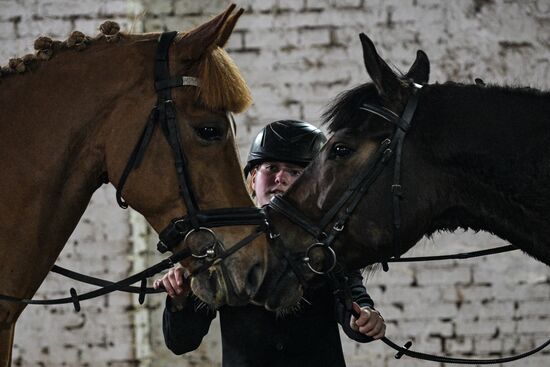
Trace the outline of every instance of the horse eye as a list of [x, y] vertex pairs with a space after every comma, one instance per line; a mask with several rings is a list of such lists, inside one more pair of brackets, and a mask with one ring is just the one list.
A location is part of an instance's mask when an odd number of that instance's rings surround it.
[[351, 155], [354, 151], [353, 149], [342, 144], [336, 144], [332, 147], [331, 152], [331, 158], [345, 158]]
[[199, 128], [195, 128], [195, 131], [200, 138], [207, 141], [212, 141], [221, 140], [222, 136], [221, 131], [218, 129], [214, 127], [201, 127]]

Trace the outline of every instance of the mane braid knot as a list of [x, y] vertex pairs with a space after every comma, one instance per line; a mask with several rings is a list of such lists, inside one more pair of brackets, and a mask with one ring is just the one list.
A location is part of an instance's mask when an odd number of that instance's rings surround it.
[[69, 48], [73, 47], [78, 50], [82, 50], [91, 42], [91, 38], [83, 34], [82, 32], [78, 31], [73, 31], [69, 37], [66, 42], [67, 47]]
[[104, 36], [107, 42], [111, 42], [116, 41], [120, 39], [120, 25], [117, 23], [113, 21], [106, 21], [99, 26], [99, 30]]

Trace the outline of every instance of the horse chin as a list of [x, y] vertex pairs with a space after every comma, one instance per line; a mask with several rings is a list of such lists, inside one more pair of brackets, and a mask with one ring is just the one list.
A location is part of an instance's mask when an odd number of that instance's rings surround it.
[[251, 303], [259, 306], [263, 306], [266, 310], [278, 313], [289, 313], [288, 310], [296, 310], [303, 296], [303, 290], [300, 283], [292, 271], [283, 271], [277, 276], [272, 276], [275, 274], [271, 272], [271, 276], [265, 279], [261, 287], [255, 295]]
[[241, 306], [247, 304], [250, 299], [247, 297], [243, 298], [231, 291], [227, 284], [227, 281], [220, 271], [214, 267], [210, 267], [208, 271], [193, 278], [191, 282], [191, 288], [194, 294], [203, 301], [212, 307], [217, 309], [224, 305], [235, 306]]

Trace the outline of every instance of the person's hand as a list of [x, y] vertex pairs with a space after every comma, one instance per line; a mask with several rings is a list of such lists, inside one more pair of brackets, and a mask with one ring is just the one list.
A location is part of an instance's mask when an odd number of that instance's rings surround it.
[[153, 286], [155, 289], [159, 289], [163, 288], [172, 299], [172, 303], [177, 309], [181, 309], [190, 290], [189, 277], [189, 272], [186, 268], [180, 267], [172, 268], [161, 278], [154, 281]]
[[382, 338], [385, 334], [386, 326], [383, 318], [378, 311], [373, 309], [369, 307], [365, 307], [361, 308], [358, 304], [354, 302], [353, 305], [353, 309], [361, 315], [356, 319], [352, 314], [350, 322], [350, 327], [354, 330], [363, 334], [371, 337], [376, 340]]

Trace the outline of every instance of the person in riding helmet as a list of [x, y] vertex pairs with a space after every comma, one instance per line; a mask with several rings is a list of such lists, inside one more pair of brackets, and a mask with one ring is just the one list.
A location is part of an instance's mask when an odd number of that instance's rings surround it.
[[[354, 303], [354, 308], [361, 314], [357, 320], [347, 312], [341, 303], [337, 301], [328, 286], [305, 292], [304, 299], [308, 300], [295, 313], [282, 318], [262, 307], [251, 304], [239, 307], [222, 306], [218, 311], [220, 315], [224, 367], [271, 366], [275, 367], [310, 366], [322, 366], [339, 367], [345, 364], [337, 322], [341, 325], [345, 333], [353, 340], [364, 342], [383, 337], [385, 333], [385, 323], [379, 312], [374, 309], [374, 305], [363, 284], [363, 279], [359, 270], [346, 274]], [[319, 152], [326, 139], [321, 131], [309, 123], [293, 120], [274, 121], [264, 127], [253, 141], [244, 171], [250, 191], [258, 206], [265, 206], [274, 195], [284, 193]], [[185, 269], [181, 267], [170, 270], [163, 278], [154, 281], [157, 289], [162, 283], [168, 294], [163, 320], [163, 331], [167, 347], [176, 354], [182, 354], [196, 349], [208, 332], [211, 322], [216, 316], [216, 311], [198, 307], [199, 301], [190, 295], [190, 288], [184, 277]]]

